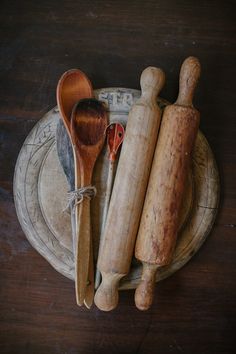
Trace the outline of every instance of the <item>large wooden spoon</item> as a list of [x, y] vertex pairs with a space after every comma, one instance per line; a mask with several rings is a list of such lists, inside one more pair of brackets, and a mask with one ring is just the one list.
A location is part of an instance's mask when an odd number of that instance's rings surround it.
[[83, 72], [77, 69], [72, 69], [65, 72], [61, 77], [58, 83], [57, 88], [57, 101], [59, 110], [65, 126], [71, 139], [71, 131], [70, 122], [72, 110], [75, 105], [80, 99], [93, 97], [93, 91], [91, 82]]
[[[105, 135], [108, 119], [107, 111], [103, 103], [95, 99], [85, 99], [80, 101], [73, 109], [71, 119], [71, 133], [76, 162], [75, 177], [75, 188], [85, 188], [91, 186], [93, 170], [96, 161], [102, 149], [105, 139]], [[76, 203], [76, 228], [75, 263], [75, 275], [76, 297], [77, 304], [81, 306], [83, 303], [85, 298], [89, 269], [89, 255], [91, 251], [92, 242], [91, 237], [90, 208], [90, 198], [85, 195], [84, 196], [78, 205]], [[78, 178], [80, 174], [80, 183], [78, 183]]]
[[[84, 73], [78, 69], [71, 69], [63, 74], [60, 79], [57, 86], [57, 102], [60, 113], [65, 127], [73, 147], [71, 135], [71, 126], [70, 122], [72, 110], [75, 105], [80, 99], [93, 97], [93, 92], [92, 85], [90, 81]], [[63, 167], [66, 172], [71, 191], [74, 189], [74, 173], [71, 169], [72, 165], [74, 166], [76, 162], [70, 164], [70, 158], [68, 153], [69, 149], [69, 144], [68, 139], [66, 139], [61, 136], [62, 141], [59, 141], [58, 148], [59, 146], [59, 157]], [[89, 308], [92, 306], [94, 290], [92, 282], [87, 288], [84, 304]], [[75, 218], [73, 212], [71, 212], [72, 238], [73, 236], [73, 249], [75, 249]], [[92, 252], [91, 254], [91, 261], [89, 273], [91, 280], [93, 276], [93, 269]], [[63, 130], [61, 127], [61, 133]], [[71, 206], [71, 210], [74, 208]]]

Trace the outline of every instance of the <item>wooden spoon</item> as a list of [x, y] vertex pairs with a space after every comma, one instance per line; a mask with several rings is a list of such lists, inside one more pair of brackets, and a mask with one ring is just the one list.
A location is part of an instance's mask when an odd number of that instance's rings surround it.
[[[102, 149], [105, 139], [105, 133], [108, 120], [107, 111], [103, 103], [95, 99], [85, 99], [80, 101], [73, 109], [71, 117], [71, 134], [76, 161], [75, 178], [75, 188], [79, 188], [91, 186], [93, 170], [96, 161]], [[89, 267], [89, 255], [91, 251], [92, 242], [91, 237], [90, 208], [90, 198], [84, 197], [79, 205], [76, 205], [76, 228], [75, 263], [75, 275], [76, 297], [77, 304], [81, 306], [84, 302], [88, 277]], [[78, 183], [78, 177], [80, 173], [80, 183]]]
[[[115, 167], [115, 162], [118, 150], [122, 143], [124, 138], [124, 133], [125, 133], [123, 125], [120, 123], [112, 123], [107, 127], [106, 132], [107, 138], [107, 142], [109, 153], [108, 157], [109, 161], [107, 184], [105, 196], [103, 215], [103, 220], [101, 230], [100, 244], [99, 249], [103, 240], [103, 235], [105, 227], [106, 220], [112, 189], [114, 177]], [[97, 289], [100, 284], [101, 280], [101, 274], [97, 267], [95, 279], [95, 289]]]
[[[68, 135], [65, 127], [62, 120], [59, 120], [57, 127], [56, 136], [57, 152], [60, 163], [63, 169], [66, 176], [70, 192], [75, 189], [75, 173], [73, 152], [72, 148], [71, 141]], [[90, 258], [89, 271], [88, 280], [89, 278], [89, 283], [86, 289], [86, 293], [84, 303], [87, 308], [90, 309], [93, 303], [94, 297], [94, 271], [92, 243], [91, 242]], [[75, 256], [75, 242], [76, 228], [75, 221], [74, 204], [70, 205], [71, 222], [73, 245], [73, 253]]]
[[61, 77], [58, 83], [57, 88], [57, 101], [59, 110], [65, 126], [70, 137], [71, 137], [70, 122], [72, 110], [74, 106], [80, 99], [93, 97], [93, 91], [91, 82], [83, 72], [77, 69], [72, 69], [65, 72]]
[[[70, 122], [72, 110], [75, 105], [80, 99], [93, 97], [93, 92], [92, 85], [90, 81], [84, 73], [78, 69], [71, 69], [63, 74], [60, 79], [57, 86], [57, 102], [60, 113], [65, 127], [73, 147], [71, 136], [71, 126]], [[57, 145], [59, 154], [59, 158], [61, 162], [67, 177], [70, 188], [72, 191], [74, 188], [74, 174], [72, 170], [72, 164], [73, 166], [73, 171], [76, 161], [71, 161], [69, 152], [70, 148], [68, 139], [62, 137], [62, 134], [60, 134], [60, 138]], [[87, 308], [91, 307], [93, 300], [94, 289], [91, 281], [86, 292], [86, 294], [84, 303]], [[72, 212], [73, 206], [71, 206], [71, 219], [73, 243], [73, 249], [75, 249], [75, 218]], [[89, 274], [92, 280], [93, 274], [93, 260], [91, 259]], [[63, 133], [63, 129], [61, 127], [60, 132]], [[92, 258], [92, 252], [91, 255]]]

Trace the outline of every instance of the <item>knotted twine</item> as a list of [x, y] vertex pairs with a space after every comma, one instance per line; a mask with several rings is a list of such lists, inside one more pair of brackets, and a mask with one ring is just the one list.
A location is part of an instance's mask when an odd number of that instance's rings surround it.
[[66, 208], [63, 210], [68, 210], [70, 207], [74, 213], [75, 211], [75, 209], [77, 205], [78, 205], [86, 198], [90, 200], [94, 197], [96, 196], [97, 191], [95, 186], [93, 186], [89, 185], [89, 186], [82, 187], [75, 190], [71, 191], [67, 193], [68, 197], [68, 202]]

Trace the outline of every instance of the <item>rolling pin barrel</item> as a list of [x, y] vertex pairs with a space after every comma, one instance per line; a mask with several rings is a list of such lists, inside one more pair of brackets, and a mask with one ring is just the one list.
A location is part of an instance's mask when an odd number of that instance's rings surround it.
[[197, 59], [193, 57], [189, 57], [184, 62], [181, 68], [180, 75], [179, 95], [175, 104], [166, 107], [164, 113], [154, 157], [145, 201], [138, 234], [135, 249], [135, 254], [136, 258], [143, 262], [143, 270], [140, 284], [136, 290], [135, 297], [135, 302], [137, 307], [142, 310], [148, 309], [152, 302], [157, 268], [169, 264], [172, 258], [177, 236], [180, 211], [187, 173], [191, 159], [191, 155], [198, 129], [199, 123], [199, 112], [193, 108], [192, 103], [193, 94], [200, 74], [200, 65]]
[[99, 253], [98, 264], [98, 268], [101, 272], [102, 276], [102, 282], [95, 295], [95, 303], [101, 310], [108, 311], [116, 307], [118, 300], [118, 290], [119, 280], [128, 273], [130, 266], [136, 237], [150, 171], [160, 122], [160, 110], [157, 105], [156, 98], [164, 83], [165, 78], [162, 70], [152, 67], [148, 67], [142, 72], [140, 83], [142, 92], [141, 97], [132, 108], [129, 114], [127, 124], [125, 137], [122, 148], [109, 207], [103, 239]]

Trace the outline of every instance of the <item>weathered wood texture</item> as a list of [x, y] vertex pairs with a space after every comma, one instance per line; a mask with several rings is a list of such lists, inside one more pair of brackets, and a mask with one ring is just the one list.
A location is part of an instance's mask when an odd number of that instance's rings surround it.
[[[37, 2], [12, 0], [1, 2], [1, 76], [0, 95], [1, 99], [0, 118], [1, 133], [0, 164], [0, 238], [1, 260], [0, 349], [1, 353], [136, 353], [152, 354], [185, 353], [197, 354], [202, 353], [235, 353], [235, 327], [236, 269], [235, 246], [236, 205], [235, 184], [236, 177], [235, 156], [235, 138], [236, 134], [234, 101], [235, 97], [236, 56], [235, 41], [235, 7], [233, 1], [196, 2], [184, 0], [178, 2], [170, 0], [150, 1], [73, 1], [59, 2], [54, 0]], [[149, 65], [162, 66], [166, 73], [167, 83], [162, 93], [164, 97], [174, 102], [178, 86], [178, 73], [181, 62], [187, 55], [196, 55], [202, 64], [202, 76], [194, 103], [201, 113], [201, 128], [214, 151], [221, 175], [221, 196], [220, 209], [215, 226], [203, 247], [187, 266], [168, 279], [159, 283], [153, 307], [145, 313], [140, 312], [134, 307], [133, 291], [121, 292], [119, 307], [112, 313], [103, 313], [95, 308], [90, 311], [78, 308], [74, 301], [74, 284], [56, 272], [30, 245], [22, 232], [16, 217], [12, 195], [12, 181], [15, 162], [21, 146], [30, 130], [41, 116], [56, 104], [55, 91], [58, 78], [67, 69], [78, 67], [88, 74], [95, 88], [109, 86], [138, 87], [139, 76], [143, 68]]]
[[98, 262], [98, 268], [101, 272], [102, 276], [102, 281], [95, 295], [95, 302], [98, 307], [103, 310], [108, 311], [115, 308], [118, 303], [118, 288], [120, 279], [126, 275], [129, 271], [131, 264], [135, 240], [139, 224], [155, 147], [161, 118], [161, 110], [158, 106], [157, 101], [157, 97], [163, 86], [165, 81], [165, 76], [162, 70], [154, 67], [148, 67], [142, 72], [140, 81], [141, 89], [141, 96], [132, 107], [128, 116], [124, 141], [122, 147], [113, 187], [104, 233], [99, 253]]
[[[174, 253], [178, 233], [180, 226], [181, 205], [186, 204], [186, 199], [184, 199], [184, 192], [186, 188], [187, 177], [190, 171], [194, 148], [199, 126], [200, 116], [199, 112], [193, 107], [193, 96], [200, 73], [200, 62], [194, 57], [187, 57], [181, 66], [179, 82], [179, 93], [178, 98], [174, 105], [167, 106], [164, 110], [159, 134], [154, 156], [141, 219], [135, 246], [135, 257], [143, 262], [142, 279], [135, 293], [135, 303], [138, 308], [145, 310], [149, 308], [154, 294], [155, 284], [155, 277], [158, 267], [170, 264]], [[217, 193], [215, 188], [213, 194]], [[197, 198], [193, 195], [193, 199]]]
[[[61, 142], [71, 147], [70, 141], [63, 124], [57, 108], [54, 108], [41, 118], [28, 135], [20, 151], [15, 168], [14, 183], [13, 187], [15, 205], [19, 221], [26, 236], [35, 249], [58, 271], [70, 279], [74, 279], [74, 264], [72, 240], [71, 234], [74, 235], [75, 227], [75, 215], [71, 214], [71, 218], [66, 208], [68, 204], [67, 191], [71, 189], [71, 182], [65, 174], [59, 161], [59, 154], [62, 152], [59, 141], [61, 133], [56, 137], [56, 131], [61, 122], [64, 133], [67, 138]], [[158, 270], [156, 281], [166, 278], [182, 267], [198, 250], [204, 241], [212, 227], [218, 209], [219, 193], [219, 181], [218, 172], [212, 152], [204, 136], [199, 130], [192, 159], [192, 167], [187, 178], [183, 204], [181, 210], [178, 240], [173, 260], [168, 266]], [[109, 167], [107, 156], [106, 146], [105, 145], [96, 164], [92, 183], [96, 185], [97, 194], [92, 203], [91, 214], [93, 242], [95, 259], [97, 259], [98, 249], [103, 220], [103, 214]], [[109, 118], [110, 122], [120, 120], [126, 126], [128, 113], [133, 104], [140, 96], [140, 91], [136, 90], [120, 88], [106, 88], [94, 91], [96, 97], [105, 101], [109, 108]], [[121, 280], [120, 288], [125, 289], [133, 289], [139, 282], [142, 265], [133, 259], [130, 271], [126, 277]], [[68, 175], [68, 167], [73, 165], [73, 153], [71, 148], [65, 156], [70, 161], [63, 160], [63, 165]], [[164, 102], [159, 99], [159, 106], [164, 107]], [[56, 146], [60, 148], [56, 152]]]

